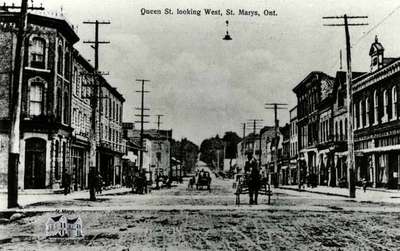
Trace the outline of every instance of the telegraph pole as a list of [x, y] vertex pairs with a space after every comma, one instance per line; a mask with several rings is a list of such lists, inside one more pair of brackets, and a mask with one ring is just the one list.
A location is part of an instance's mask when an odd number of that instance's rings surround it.
[[243, 127], [243, 140], [245, 138], [246, 134], [246, 123], [241, 123]]
[[161, 117], [165, 116], [162, 114], [158, 114], [154, 116], [157, 116], [157, 129], [159, 132], [160, 128], [161, 123], [162, 125], [161, 118]]
[[275, 187], [278, 187], [279, 182], [278, 181], [279, 174], [278, 165], [278, 142], [279, 144], [278, 137], [279, 124], [278, 115], [278, 109], [287, 109], [287, 104], [285, 103], [265, 103], [265, 109], [273, 109], [274, 111], [274, 144], [275, 148], [274, 157], [274, 167]]
[[[252, 119], [248, 121], [250, 127], [252, 123], [253, 131], [253, 141], [254, 139], [253, 147], [254, 145], [253, 149], [254, 155], [256, 150], [255, 148], [255, 144], [257, 139], [256, 136], [256, 131], [261, 129], [263, 127], [258, 123], [263, 121], [263, 119]], [[258, 141], [259, 139], [259, 155], [258, 153], [259, 160], [258, 165], [259, 163], [259, 167], [261, 167], [261, 132], [259, 135]]]
[[140, 145], [141, 149], [139, 153], [140, 153], [139, 170], [142, 170], [143, 166], [143, 148], [144, 150], [143, 141], [144, 123], [149, 123], [149, 121], [145, 121], [144, 118], [145, 117], [149, 117], [149, 115], [145, 115], [144, 112], [145, 110], [149, 111], [150, 109], [144, 107], [144, 101], [145, 93], [149, 93], [149, 91], [145, 91], [144, 87], [146, 82], [150, 82], [150, 80], [140, 79], [136, 79], [136, 81], [141, 83], [141, 90], [135, 92], [141, 93], [141, 107], [136, 109], [141, 111], [141, 113], [140, 114], [136, 114], [135, 116], [140, 117], [140, 121], [134, 121], [141, 124], [140, 135]]
[[362, 26], [369, 25], [366, 23], [359, 23], [349, 24], [347, 19], [367, 19], [367, 16], [347, 16], [346, 14], [342, 16], [331, 16], [323, 17], [323, 19], [343, 19], [344, 23], [334, 24], [324, 24], [324, 26], [344, 26], [345, 30], [346, 41], [347, 71], [346, 92], [347, 90], [347, 123], [348, 143], [347, 170], [349, 193], [349, 198], [356, 198], [355, 176], [354, 153], [354, 138], [352, 116], [353, 112], [352, 97], [352, 80], [351, 57], [351, 48], [350, 39], [349, 26]]
[[22, 91], [23, 73], [24, 66], [23, 59], [24, 59], [26, 28], [27, 30], [28, 9], [33, 10], [43, 10], [43, 7], [28, 7], [27, 0], [21, 0], [21, 6], [17, 6], [13, 5], [9, 6], [4, 4], [1, 9], [20, 9], [20, 15], [18, 21], [18, 27], [14, 67], [12, 88], [11, 103], [12, 110], [10, 114], [11, 119], [8, 161], [8, 194], [8, 208], [18, 207], [18, 169], [20, 150], [20, 124]]
[[[96, 151], [96, 136], [97, 138], [96, 129], [96, 111], [98, 103], [101, 104], [98, 100], [104, 98], [101, 95], [101, 82], [98, 76], [102, 74], [99, 71], [99, 44], [109, 44], [109, 41], [99, 41], [99, 24], [111, 24], [107, 20], [107, 22], [95, 20], [96, 21], [83, 21], [84, 24], [95, 24], [95, 41], [84, 41], [85, 44], [94, 44], [91, 46], [94, 50], [94, 74], [93, 72], [94, 80], [94, 84], [90, 87], [92, 88], [91, 95], [91, 109], [92, 107], [91, 121], [90, 148], [90, 153], [89, 164], [91, 176], [95, 174], [94, 170], [98, 171]], [[93, 187], [90, 191], [90, 200], [95, 201], [96, 199], [94, 189]], [[101, 119], [101, 115], [99, 111], [99, 124]], [[99, 133], [99, 141], [101, 141], [101, 137]], [[101, 127], [99, 131], [101, 133]]]

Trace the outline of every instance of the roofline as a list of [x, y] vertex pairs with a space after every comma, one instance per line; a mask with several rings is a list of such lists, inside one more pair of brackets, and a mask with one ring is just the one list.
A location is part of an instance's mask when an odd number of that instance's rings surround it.
[[371, 71], [361, 75], [356, 78], [352, 79], [353, 84], [358, 81], [360, 81], [367, 77], [371, 76], [375, 74], [379, 74], [382, 71], [396, 63], [398, 63], [400, 60], [399, 56], [398, 58], [394, 57], [395, 60], [389, 64], [388, 64], [377, 70], [372, 72]]
[[304, 79], [291, 90], [295, 93], [297, 93], [297, 91], [300, 87], [306, 83], [306, 82], [312, 75], [317, 74], [322, 74], [328, 77], [332, 78], [334, 78], [325, 73], [321, 71], [310, 71], [312, 72], [308, 73]]
[[[78, 50], [74, 48], [75, 57], [77, 61], [83, 65], [89, 72], [94, 72], [94, 66], [85, 58], [83, 56]], [[125, 102], [125, 99], [122, 94], [118, 92], [116, 88], [110, 85], [106, 79], [101, 75], [100, 76], [100, 80], [102, 81], [102, 85], [104, 86], [111, 92], [119, 99], [123, 102]]]
[[[54, 28], [58, 30], [64, 34], [72, 44], [74, 44], [80, 40], [78, 36], [68, 22], [64, 20], [46, 16], [36, 14], [28, 13], [28, 24], [34, 24], [46, 27], [49, 27]], [[11, 22], [16, 23], [18, 22], [18, 18], [20, 14], [19, 12], [1, 12], [0, 15], [0, 21], [3, 22]]]

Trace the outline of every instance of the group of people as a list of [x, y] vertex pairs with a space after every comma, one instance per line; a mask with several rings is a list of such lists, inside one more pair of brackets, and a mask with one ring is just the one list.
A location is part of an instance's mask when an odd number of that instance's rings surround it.
[[[89, 186], [93, 185], [96, 191], [96, 193], [100, 194], [102, 193], [102, 189], [104, 185], [104, 182], [102, 177], [99, 172], [95, 171], [90, 175], [93, 175], [93, 177], [89, 183], [90, 183]], [[72, 178], [70, 174], [67, 172], [65, 173], [64, 174], [63, 181], [64, 195], [71, 193]]]
[[140, 170], [142, 171], [135, 172], [134, 174], [127, 176], [126, 184], [127, 186], [128, 187], [132, 189], [132, 192], [140, 194], [147, 193], [147, 181], [146, 177], [145, 170]]

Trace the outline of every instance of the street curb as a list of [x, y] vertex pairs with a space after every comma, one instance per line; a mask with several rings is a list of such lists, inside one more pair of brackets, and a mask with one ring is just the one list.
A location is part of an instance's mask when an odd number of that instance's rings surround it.
[[314, 191], [310, 190], [300, 189], [300, 190], [295, 188], [285, 187], [283, 187], [281, 186], [277, 188], [282, 189], [283, 189], [295, 191], [300, 192], [305, 192], [319, 194], [331, 196], [335, 196], [339, 197], [350, 198], [349, 196], [340, 194], [333, 193], [327, 192]]

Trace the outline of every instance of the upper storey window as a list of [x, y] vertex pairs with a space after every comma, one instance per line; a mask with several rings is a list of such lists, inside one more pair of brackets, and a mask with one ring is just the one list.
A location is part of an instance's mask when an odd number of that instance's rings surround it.
[[32, 42], [30, 51], [31, 57], [31, 61], [30, 63], [31, 67], [44, 69], [45, 67], [45, 54], [46, 42], [43, 38], [37, 37], [36, 37], [32, 39]]
[[35, 116], [41, 115], [43, 110], [43, 85], [42, 83], [38, 83], [34, 82], [36, 83], [32, 83], [30, 89], [30, 115]]
[[61, 40], [58, 45], [57, 54], [58, 54], [57, 69], [58, 74], [62, 75], [63, 73], [63, 57], [64, 59], [63, 46]]

